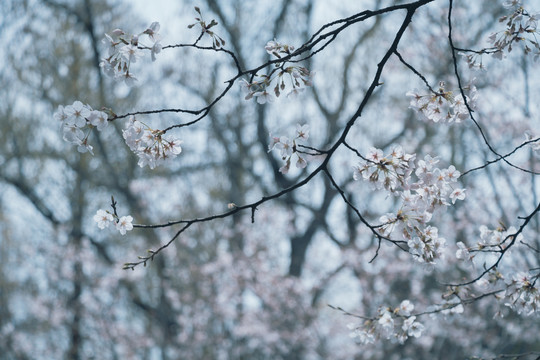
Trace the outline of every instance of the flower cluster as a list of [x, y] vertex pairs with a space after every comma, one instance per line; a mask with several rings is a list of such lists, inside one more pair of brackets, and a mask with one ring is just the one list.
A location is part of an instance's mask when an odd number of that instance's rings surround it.
[[[285, 67], [285, 62], [277, 62], [273, 71], [268, 75], [259, 75], [260, 80], [249, 82], [243, 79], [241, 84], [242, 88], [246, 94], [245, 99], [248, 100], [255, 97], [260, 105], [261, 104], [274, 101], [274, 96], [279, 97], [286, 88], [288, 83], [292, 88], [287, 95], [289, 97], [296, 97], [299, 93], [303, 91], [305, 87], [312, 86], [312, 81], [314, 74], [304, 67], [293, 65]], [[274, 40], [268, 42], [265, 48], [268, 54], [272, 55], [280, 60], [283, 56], [290, 56], [294, 50], [293, 46], [285, 45]]]
[[132, 222], [133, 220], [132, 216], [126, 216], [118, 217], [114, 214], [113, 214], [108, 211], [100, 209], [96, 214], [93, 218], [96, 223], [100, 229], [104, 229], [108, 227], [112, 223], [114, 223], [117, 230], [123, 235], [125, 235], [127, 231], [131, 231], [133, 228]]
[[472, 261], [479, 252], [498, 252], [505, 248], [514, 240], [519, 241], [523, 239], [523, 237], [521, 233], [516, 236], [517, 232], [518, 232], [516, 228], [512, 226], [507, 228], [502, 225], [495, 230], [491, 230], [483, 224], [480, 228], [480, 240], [473, 246], [468, 247], [462, 242], [457, 243], [458, 250], [456, 252], [456, 259], [464, 261]]
[[479, 252], [499, 252], [511, 243], [514, 238], [518, 241], [523, 239], [522, 233], [516, 236], [518, 230], [512, 226], [507, 229], [502, 225], [494, 230], [490, 230], [483, 224], [480, 228], [480, 240], [473, 246], [468, 247], [462, 242], [457, 243], [458, 250], [456, 252], [456, 259], [463, 261], [472, 261]]
[[75, 101], [72, 105], [64, 106], [60, 105], [54, 114], [54, 118], [62, 122], [63, 130], [63, 138], [64, 140], [77, 146], [77, 150], [82, 153], [89, 152], [93, 155], [93, 148], [88, 142], [88, 137], [92, 128], [96, 128], [100, 131], [108, 125], [108, 117], [106, 113], [101, 111], [93, 110], [89, 105], [85, 105], [79, 101]]
[[414, 169], [414, 161], [416, 157], [414, 154], [405, 154], [400, 145], [393, 148], [392, 152], [385, 156], [382, 150], [373, 148], [370, 149], [365, 162], [360, 164], [354, 168], [354, 180], [364, 179], [374, 186], [375, 189], [385, 189], [391, 192], [395, 192], [400, 188], [404, 188], [409, 180], [411, 174]]
[[458, 260], [465, 261], [471, 261], [474, 257], [475, 256], [471, 254], [468, 247], [462, 242], [457, 242], [457, 246], [458, 250], [456, 252], [456, 257]]
[[536, 283], [540, 276], [540, 273], [535, 275], [531, 273], [520, 272], [515, 274], [510, 278], [506, 280], [507, 290], [506, 288], [504, 297], [506, 302], [505, 305], [511, 308], [520, 314], [530, 315], [534, 313], [540, 314], [540, 292]]
[[496, 51], [492, 55], [499, 59], [503, 59], [505, 50], [509, 53], [512, 49], [513, 43], [523, 43], [525, 55], [531, 52], [533, 47], [535, 51], [534, 61], [540, 57], [540, 45], [536, 37], [540, 33], [537, 29], [539, 14], [533, 14], [524, 9], [520, 0], [508, 0], [503, 5], [507, 8], [513, 10], [512, 14], [508, 16], [504, 16], [499, 19], [499, 22], [506, 22], [506, 30], [490, 34], [488, 40], [494, 47]]
[[[406, 95], [411, 97], [410, 106], [415, 111], [420, 114], [421, 118], [432, 121], [436, 123], [440, 122], [459, 123], [469, 117], [469, 113], [462, 94], [454, 95], [454, 92], [445, 90], [445, 83], [441, 81], [437, 92], [421, 95], [417, 89], [407, 92]], [[466, 98], [467, 102], [472, 109], [476, 107], [477, 91], [475, 85], [468, 86], [469, 94]]]
[[[161, 25], [157, 22], [153, 22], [148, 28], [139, 34], [135, 35], [128, 34], [120, 29], [115, 29], [109, 34], [105, 34], [103, 41], [108, 47], [108, 57], [101, 60], [100, 64], [105, 74], [118, 80], [124, 80], [128, 86], [133, 86], [136, 80], [137, 80], [130, 71], [131, 64], [134, 63], [143, 56], [142, 49], [150, 49], [152, 61], [155, 61], [157, 54], [161, 52], [162, 46], [160, 42], [161, 38], [158, 32]], [[147, 36], [151, 43], [148, 45], [139, 44], [141, 36]]]
[[483, 64], [482, 57], [483, 52], [479, 50], [479, 52], [468, 53], [464, 52], [459, 52], [458, 54], [464, 58], [468, 65], [469, 69], [474, 70], [481, 70], [486, 71], [487, 69], [485, 65]]
[[164, 135], [163, 130], [155, 130], [135, 119], [134, 115], [130, 117], [125, 130], [122, 130], [123, 136], [128, 146], [139, 158], [138, 164], [141, 168], [147, 165], [152, 169], [169, 159], [175, 158], [182, 150], [180, 146], [181, 142], [180, 140]]
[[275, 149], [280, 151], [280, 155], [285, 164], [278, 170], [282, 173], [285, 174], [289, 172], [292, 158], [294, 154], [297, 158], [296, 163], [296, 168], [304, 168], [307, 166], [307, 162], [301, 151], [298, 149], [299, 145], [298, 143], [305, 141], [309, 138], [309, 126], [297, 124], [295, 138], [291, 140], [286, 136], [274, 137], [270, 134], [271, 141], [269, 145], [268, 152], [269, 152]]
[[188, 25], [189, 30], [198, 24], [201, 29], [201, 36], [206, 34], [211, 37], [212, 41], [212, 45], [214, 49], [218, 49], [226, 45], [224, 40], [214, 32], [210, 29], [218, 24], [217, 20], [212, 19], [210, 23], [207, 25], [202, 16], [202, 13], [199, 7], [195, 6], [194, 9], [200, 15], [194, 19], [198, 22], [193, 24]]
[[[435, 260], [440, 257], [445, 246], [446, 240], [438, 236], [438, 229], [428, 224], [436, 210], [450, 205], [450, 201], [454, 204], [456, 200], [463, 200], [465, 196], [465, 189], [454, 187], [461, 173], [452, 166], [445, 169], [435, 167], [439, 160], [428, 155], [423, 159], [414, 164], [415, 154], [405, 154], [400, 146], [396, 146], [386, 157], [381, 150], [372, 148], [364, 161], [354, 168], [354, 180], [362, 179], [369, 182], [377, 189], [384, 189], [401, 198], [401, 205], [396, 214], [389, 213], [380, 217], [381, 226], [379, 232], [384, 236], [389, 236], [395, 232], [399, 233], [408, 243], [410, 253], [421, 263], [434, 264]], [[417, 181], [413, 181], [412, 175], [413, 170]]]
[[[484, 225], [480, 226], [480, 241], [478, 241], [478, 250], [490, 249], [495, 247], [498, 249], [504, 246], [509, 243], [511, 239], [513, 239], [518, 230], [515, 227], [511, 226], [508, 229], [502, 225], [495, 230], [491, 230]], [[519, 234], [516, 239], [517, 241], [522, 240], [523, 236]]]
[[411, 336], [416, 338], [420, 337], [424, 329], [423, 325], [416, 321], [416, 316], [411, 316], [414, 306], [408, 299], [401, 302], [400, 306], [394, 309], [390, 308], [381, 308], [376, 318], [367, 320], [363, 323], [359, 325], [352, 323], [347, 326], [352, 330], [350, 337], [357, 338], [360, 343], [364, 344], [373, 343], [379, 338], [383, 337], [392, 341], [402, 344]]
[[497, 269], [492, 269], [486, 276], [478, 281], [478, 285], [483, 288], [500, 289], [502, 285], [505, 291], [497, 297], [503, 304], [520, 314], [528, 316], [533, 314], [540, 315], [540, 290], [538, 287], [537, 282], [540, 277], [540, 273], [537, 268], [527, 272], [515, 272], [503, 273]]

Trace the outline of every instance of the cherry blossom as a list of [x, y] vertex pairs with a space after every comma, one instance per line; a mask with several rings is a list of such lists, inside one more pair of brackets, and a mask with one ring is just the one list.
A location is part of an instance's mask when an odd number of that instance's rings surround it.
[[132, 217], [128, 215], [128, 216], [121, 216], [116, 224], [116, 227], [122, 235], [125, 235], [127, 231], [132, 231], [133, 227], [132, 223], [133, 219]]
[[[278, 98], [287, 87], [293, 87], [288, 93], [286, 97], [295, 98], [303, 91], [305, 87], [312, 86], [315, 73], [310, 71], [305, 67], [294, 65], [285, 67], [286, 61], [277, 63], [275, 68], [267, 75], [257, 75], [261, 80], [252, 81], [251, 83], [244, 79], [240, 80], [240, 85], [244, 93], [246, 93], [245, 99], [248, 100], [255, 96], [258, 103], [263, 104], [274, 101], [272, 93]], [[274, 40], [268, 42], [265, 48], [266, 52], [278, 59], [280, 59], [285, 56], [293, 55], [294, 47], [289, 45], [282, 44]], [[268, 90], [273, 87], [272, 91]]]
[[285, 163], [279, 170], [281, 173], [285, 174], [289, 172], [291, 163], [293, 156], [296, 158], [296, 167], [302, 169], [307, 166], [306, 156], [311, 155], [308, 153], [304, 153], [300, 149], [301, 144], [309, 138], [309, 126], [306, 124], [303, 125], [297, 124], [295, 138], [291, 140], [287, 136], [275, 137], [270, 134], [270, 138], [271, 140], [268, 149], [269, 152], [275, 149], [280, 151], [280, 156]]
[[498, 20], [501, 22], [506, 22], [506, 30], [493, 33], [488, 37], [488, 42], [494, 46], [491, 52], [495, 58], [502, 60], [506, 55], [512, 51], [514, 44], [521, 44], [525, 55], [534, 51], [534, 61], [538, 60], [540, 53], [540, 45], [537, 38], [540, 33], [537, 28], [539, 15], [528, 11], [523, 6], [521, 1], [515, 1], [511, 0], [503, 3], [504, 8], [514, 11], [509, 15], [505, 15]]
[[456, 252], [456, 258], [460, 260], [470, 260], [470, 254], [468, 249], [463, 242], [458, 242], [456, 245], [458, 246], [458, 250]]
[[143, 167], [147, 165], [152, 169], [165, 162], [174, 158], [181, 153], [182, 149], [180, 145], [182, 141], [169, 135], [164, 135], [162, 131], [152, 129], [146, 125], [136, 120], [134, 116], [130, 116], [128, 123], [122, 133], [127, 145], [139, 158], [138, 166]]
[[89, 152], [93, 155], [93, 146], [89, 144], [89, 137], [91, 129], [95, 127], [99, 131], [103, 130], [108, 124], [108, 117], [105, 112], [94, 110], [88, 105], [86, 105], [79, 101], [75, 101], [72, 105], [64, 106], [60, 105], [53, 116], [57, 120], [62, 121], [63, 131], [63, 139], [77, 147], [78, 152], [82, 153]]
[[96, 214], [93, 218], [94, 220], [97, 224], [100, 229], [103, 229], [109, 226], [114, 220], [114, 218], [112, 214], [105, 210], [99, 209]]
[[[444, 207], [449, 206], [448, 199], [454, 204], [456, 200], [465, 200], [465, 189], [453, 189], [460, 174], [453, 165], [446, 169], [436, 168], [439, 158], [428, 155], [414, 163], [416, 154], [405, 154], [400, 146], [397, 146], [386, 157], [381, 149], [371, 148], [365, 160], [353, 168], [353, 179], [368, 181], [375, 189], [380, 190], [384, 189], [395, 195], [399, 195], [402, 201], [398, 211], [394, 214], [390, 213], [384, 215], [379, 218], [380, 225], [379, 230], [382, 235], [391, 237], [394, 232], [407, 241], [409, 251], [417, 261], [431, 266], [443, 256], [446, 245], [446, 240], [438, 235], [438, 229], [430, 224], [433, 213]], [[411, 176], [414, 170], [417, 180]]]
[[398, 308], [392, 312], [390, 307], [382, 307], [375, 318], [366, 319], [363, 323], [357, 324], [351, 323], [346, 326], [351, 330], [350, 336], [358, 341], [362, 344], [374, 343], [380, 337], [402, 344], [410, 337], [419, 338], [424, 330], [424, 325], [416, 321], [416, 316], [410, 314], [415, 306], [408, 300], [403, 300]]
[[416, 317], [417, 316], [411, 316], [404, 321], [402, 327], [403, 330], [406, 331], [408, 336], [412, 336], [416, 338], [420, 337], [424, 329], [424, 327], [422, 324], [415, 321]]
[[88, 117], [88, 120], [90, 124], [94, 126], [100, 131], [104, 129], [108, 124], [107, 118], [107, 114], [103, 112], [99, 111], [93, 110]]
[[403, 300], [400, 305], [398, 309], [396, 309], [398, 314], [405, 316], [410, 316], [412, 312], [414, 309], [414, 304], [413, 304], [408, 300]]
[[[161, 52], [162, 46], [160, 42], [161, 37], [158, 33], [161, 25], [157, 22], [153, 22], [148, 28], [139, 34], [131, 35], [120, 29], [115, 29], [109, 34], [105, 34], [105, 38], [102, 42], [108, 46], [108, 56], [100, 61], [100, 66], [106, 75], [125, 82], [129, 86], [134, 86], [137, 79], [131, 70], [131, 65], [137, 62], [143, 55], [143, 50], [147, 49], [151, 49], [151, 58], [154, 62], [157, 54]], [[151, 44], [144, 45], [140, 40], [146, 37], [150, 40]]]
[[90, 108], [79, 101], [75, 101], [72, 105], [67, 106], [64, 108], [64, 112], [67, 116], [66, 120], [66, 124], [72, 124], [80, 128], [84, 127], [86, 124], [86, 119], [90, 116], [91, 112]]
[[[423, 119], [432, 121], [436, 123], [459, 123], [469, 117], [469, 113], [461, 94], [454, 95], [455, 91], [449, 91], [445, 90], [445, 83], [441, 81], [437, 92], [430, 94], [422, 94], [416, 89], [405, 94], [411, 98], [410, 107], [418, 113]], [[476, 86], [470, 85], [467, 89], [469, 94], [466, 98], [468, 104], [474, 111], [478, 97]]]

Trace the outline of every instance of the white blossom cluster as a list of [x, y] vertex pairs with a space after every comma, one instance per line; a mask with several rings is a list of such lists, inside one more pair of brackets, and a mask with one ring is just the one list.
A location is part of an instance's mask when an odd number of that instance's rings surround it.
[[480, 228], [480, 239], [475, 246], [468, 247], [462, 242], [457, 242], [458, 249], [456, 252], [456, 259], [464, 261], [472, 261], [479, 252], [499, 251], [507, 247], [515, 237], [515, 241], [520, 241], [524, 238], [521, 233], [516, 236], [518, 231], [514, 226], [507, 228], [501, 226], [494, 230], [491, 230], [483, 224]]
[[[407, 92], [406, 95], [412, 98], [410, 102], [410, 107], [418, 113], [423, 120], [430, 120], [436, 123], [459, 123], [469, 117], [469, 112], [461, 94], [456, 95], [451, 91], [445, 91], [445, 83], [441, 81], [437, 92], [423, 95], [416, 89], [412, 91]], [[472, 110], [476, 107], [476, 102], [478, 97], [476, 87], [472, 85], [469, 88], [469, 96], [465, 96], [467, 101]]]
[[299, 152], [298, 143], [306, 141], [309, 137], [309, 126], [297, 124], [295, 134], [295, 138], [291, 140], [287, 136], [275, 137], [270, 134], [271, 141], [268, 148], [268, 152], [269, 152], [275, 149], [280, 151], [280, 155], [285, 164], [278, 170], [282, 173], [285, 174], [289, 172], [292, 158], [294, 154], [296, 158], [296, 168], [304, 168], [308, 165], [304, 155]]
[[[263, 104], [274, 101], [274, 96], [279, 97], [284, 90], [289, 86], [293, 88], [287, 94], [288, 97], [295, 97], [307, 87], [312, 86], [315, 73], [310, 71], [304, 67], [293, 65], [284, 68], [282, 63], [277, 63], [275, 68], [278, 68], [269, 75], [263, 75], [259, 76], [261, 79], [257, 81], [249, 82], [242, 78], [241, 86], [246, 94], [245, 99], [248, 100], [255, 97], [259, 104]], [[268, 42], [265, 48], [268, 54], [272, 55], [278, 59], [291, 54], [295, 47], [273, 41]], [[275, 81], [275, 85], [271, 84]], [[273, 87], [273, 90], [268, 90]]]
[[133, 228], [132, 222], [133, 220], [132, 216], [127, 216], [117, 217], [108, 211], [99, 209], [96, 214], [93, 218], [97, 225], [100, 229], [104, 229], [108, 227], [112, 223], [114, 223], [117, 230], [123, 235], [125, 235], [127, 231], [131, 231]]
[[355, 180], [363, 179], [367, 181], [376, 189], [385, 189], [393, 193], [401, 189], [406, 187], [414, 168], [414, 160], [417, 158], [415, 154], [405, 154], [401, 146], [395, 146], [390, 153], [385, 157], [382, 149], [370, 148], [365, 162], [361, 163], [354, 168], [353, 176]]
[[524, 272], [518, 272], [506, 280], [507, 287], [504, 295], [505, 305], [513, 309], [519, 314], [531, 315], [532, 314], [540, 314], [540, 291], [537, 284], [540, 274], [533, 275], [531, 272], [526, 273]]
[[125, 130], [122, 130], [123, 136], [128, 146], [139, 158], [138, 164], [141, 168], [147, 165], [152, 169], [166, 161], [174, 158], [183, 151], [180, 146], [181, 141], [170, 136], [164, 135], [162, 130], [154, 130], [141, 122], [136, 120], [134, 116], [130, 116]]
[[[513, 237], [517, 233], [517, 229], [513, 226], [512, 226], [507, 229], [503, 227], [500, 227], [494, 230], [491, 230], [484, 225], [480, 226], [480, 240], [477, 245], [479, 251], [488, 248], [492, 248], [494, 247], [499, 248], [504, 247], [505, 243], [508, 244]], [[516, 239], [517, 242], [523, 239], [522, 234], [519, 234]]]
[[492, 55], [501, 60], [505, 55], [505, 51], [509, 53], [512, 51], [512, 47], [514, 43], [519, 43], [523, 44], [525, 54], [532, 52], [534, 48], [534, 61], [538, 60], [540, 56], [540, 45], [537, 39], [540, 34], [537, 28], [540, 13], [531, 13], [524, 9], [521, 0], [509, 0], [504, 2], [504, 7], [513, 11], [512, 15], [500, 17], [499, 22], [506, 22], [506, 30], [490, 34], [488, 41], [493, 45], [496, 50]]
[[88, 137], [92, 128], [96, 128], [100, 131], [104, 129], [108, 124], [108, 117], [105, 112], [94, 110], [88, 105], [86, 105], [79, 101], [76, 101], [71, 105], [64, 106], [60, 105], [54, 115], [55, 119], [62, 122], [64, 140], [77, 146], [77, 150], [82, 153], [89, 152], [93, 155], [93, 148], [88, 142]]
[[478, 52], [470, 53], [463, 52], [459, 52], [458, 55], [462, 56], [464, 58], [468, 65], [469, 69], [474, 70], [478, 70], [487, 71], [487, 67], [483, 64], [482, 57], [482, 53]]
[[[496, 297], [505, 304], [519, 314], [529, 315], [533, 314], [540, 315], [540, 291], [537, 283], [540, 276], [538, 269], [536, 275], [533, 271], [525, 272], [503, 272], [497, 269], [492, 269], [487, 275], [478, 281], [478, 285], [482, 287], [490, 287], [492, 290], [504, 288], [504, 292]], [[455, 255], [459, 260], [471, 261], [479, 254], [489, 252], [499, 252], [505, 249], [512, 243], [523, 240], [522, 233], [518, 234], [518, 230], [514, 226], [507, 228], [501, 226], [496, 229], [492, 230], [483, 225], [480, 228], [480, 239], [475, 246], [467, 247], [461, 242], [458, 243], [458, 250]]]
[[537, 268], [527, 272], [520, 271], [516, 272], [512, 271], [504, 274], [497, 269], [493, 269], [483, 278], [478, 281], [478, 285], [484, 288], [495, 289], [500, 289], [502, 285], [504, 290], [497, 298], [505, 305], [518, 313], [526, 316], [535, 315], [540, 315], [540, 290], [538, 284], [540, 277], [540, 273]]
[[[152, 61], [155, 61], [157, 54], [161, 52], [162, 46], [160, 42], [161, 38], [158, 32], [161, 25], [157, 22], [153, 22], [148, 28], [138, 35], [131, 35], [126, 33], [120, 29], [115, 29], [109, 34], [105, 34], [103, 41], [108, 47], [108, 56], [99, 63], [105, 74], [118, 80], [123, 80], [129, 86], [134, 86], [136, 79], [130, 71], [132, 64], [137, 62], [143, 55], [142, 49], [150, 49]], [[139, 43], [140, 37], [146, 35], [152, 44], [146, 46]]]
[[367, 320], [360, 325], [352, 323], [348, 325], [349, 329], [353, 331], [349, 335], [356, 339], [362, 344], [374, 343], [378, 339], [383, 338], [402, 344], [410, 337], [419, 338], [424, 330], [424, 326], [420, 323], [416, 321], [416, 316], [410, 314], [414, 311], [414, 306], [408, 299], [401, 302], [400, 306], [394, 309], [390, 308], [381, 308], [376, 318]]
[[[371, 148], [366, 160], [355, 167], [353, 176], [355, 180], [362, 179], [369, 182], [377, 189], [384, 189], [401, 198], [402, 202], [397, 213], [389, 213], [380, 217], [381, 226], [379, 230], [381, 235], [388, 236], [395, 232], [402, 236], [408, 243], [409, 251], [417, 261], [430, 265], [434, 264], [436, 259], [441, 257], [446, 243], [445, 239], [438, 236], [438, 228], [428, 225], [435, 210], [451, 205], [450, 201], [454, 204], [456, 200], [464, 200], [466, 190], [455, 186], [461, 173], [453, 166], [443, 169], [437, 168], [438, 158], [427, 155], [415, 165], [414, 161], [416, 157], [414, 154], [405, 154], [400, 146], [396, 146], [386, 157], [380, 149]], [[413, 170], [417, 181], [413, 181], [412, 174]]]

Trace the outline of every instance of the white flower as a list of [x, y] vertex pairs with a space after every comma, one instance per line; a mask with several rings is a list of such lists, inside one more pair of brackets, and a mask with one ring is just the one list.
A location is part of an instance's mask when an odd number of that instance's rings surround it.
[[305, 124], [303, 125], [297, 124], [296, 129], [296, 138], [298, 139], [307, 140], [309, 137], [309, 125]]
[[151, 41], [155, 43], [160, 41], [161, 40], [161, 36], [158, 33], [160, 29], [160, 25], [159, 22], [153, 22], [150, 26], [150, 27], [145, 30], [144, 33], [148, 35]]
[[377, 149], [372, 147], [371, 149], [370, 147], [369, 153], [367, 157], [367, 159], [377, 163], [380, 162], [384, 155], [382, 150], [381, 149]]
[[409, 250], [409, 254], [410, 253], [414, 255], [423, 255], [425, 247], [425, 243], [418, 237], [414, 237], [414, 238], [408, 241]]
[[129, 231], [133, 229], [133, 227], [132, 223], [133, 219], [132, 217], [128, 215], [129, 216], [122, 216], [119, 220], [116, 225], [117, 230], [123, 235], [125, 235], [127, 230], [128, 231]]
[[281, 150], [281, 157], [284, 159], [292, 155], [293, 151], [293, 145], [292, 141], [287, 138], [289, 137], [284, 136], [280, 137], [280, 138], [279, 142], [275, 144], [276, 148]]
[[465, 189], [456, 189], [451, 193], [450, 198], [452, 200], [452, 204], [454, 204], [457, 199], [460, 200], [464, 200], [466, 196], [465, 191], [467, 190]]
[[100, 229], [103, 229], [109, 226], [111, 222], [113, 222], [114, 218], [112, 214], [111, 214], [107, 211], [100, 209], [99, 209], [96, 214], [93, 218], [94, 220], [97, 224]]
[[86, 124], [86, 117], [90, 116], [91, 110], [80, 101], [76, 101], [71, 105], [65, 107], [64, 111], [67, 116], [66, 123], [69, 124], [73, 124], [78, 127], [84, 127]]
[[250, 84], [247, 80], [243, 79], [240, 80], [240, 85], [242, 92], [244, 92], [246, 94], [251, 94], [252, 96], [252, 92], [251, 90], [252, 84]]
[[141, 143], [141, 138], [144, 132], [144, 129], [141, 123], [136, 120], [134, 116], [130, 116], [126, 129], [122, 131], [123, 136], [127, 144], [132, 151], [136, 151], [139, 147], [140, 141]]
[[142, 52], [138, 49], [136, 45], [131, 44], [125, 46], [120, 49], [120, 53], [123, 57], [128, 63], [136, 63], [137, 59], [141, 57], [142, 57]]
[[278, 137], [273, 137], [271, 133], [269, 135], [270, 139], [271, 137], [270, 144], [268, 146], [268, 152], [272, 151], [275, 147], [280, 141], [280, 138]]
[[160, 53], [162, 49], [162, 47], [161, 43], [157, 42], [152, 46], [151, 51], [151, 57], [152, 61], [155, 61], [156, 59], [156, 54]]
[[305, 90], [306, 89], [302, 88], [295, 87], [287, 94], [287, 98], [288, 97], [292, 99], [293, 99], [297, 98], [299, 94]]
[[65, 124], [63, 128], [63, 138], [64, 140], [73, 144], [78, 145], [82, 144], [82, 142], [85, 136], [83, 131], [80, 128], [73, 124]]
[[253, 96], [257, 97], [257, 101], [259, 104], [272, 103], [274, 100], [273, 96], [265, 90], [265, 91], [255, 93]]
[[407, 319], [403, 322], [402, 329], [407, 332], [408, 336], [412, 336], [416, 338], [420, 337], [423, 330], [424, 330], [424, 326], [421, 323], [415, 322], [416, 316], [412, 316]]
[[170, 138], [166, 138], [168, 139], [164, 139], [163, 144], [164, 152], [164, 156], [169, 158], [174, 157], [182, 152], [182, 149], [180, 145], [182, 142], [181, 140]]
[[77, 150], [78, 152], [83, 153], [89, 152], [90, 154], [94, 155], [93, 150], [93, 146], [89, 145], [87, 140], [89, 140], [86, 138], [78, 145]]
[[414, 309], [414, 305], [408, 300], [403, 300], [400, 305], [399, 308], [398, 313], [401, 315], [405, 316], [409, 316]]
[[286, 164], [282, 166], [279, 170], [282, 174], [287, 174], [289, 172], [290, 168], [290, 159], [291, 158], [287, 159]]
[[134, 86], [136, 81], [138, 81], [138, 79], [133, 76], [128, 72], [130, 71], [127, 71], [123, 74], [119, 74], [118, 73], [117, 78], [124, 80], [125, 84], [130, 87], [132, 87]]
[[456, 252], [456, 258], [460, 260], [468, 260], [470, 255], [468, 249], [463, 242], [459, 242], [455, 245], [457, 245], [458, 249]]
[[427, 107], [425, 114], [427, 118], [435, 122], [436, 123], [443, 120], [445, 115], [438, 103], [430, 103]]
[[394, 328], [394, 321], [388, 311], [385, 311], [384, 313], [378, 321], [378, 323], [385, 334], [388, 336], [393, 332]]
[[307, 164], [306, 160], [299, 156], [298, 155], [298, 160], [296, 164], [296, 167], [299, 168], [304, 168], [308, 165]]
[[58, 109], [53, 115], [56, 120], [64, 122], [67, 118], [69, 116], [65, 113], [64, 108], [64, 106], [60, 105], [59, 105]]
[[448, 169], [443, 172], [445, 176], [449, 181], [453, 182], [457, 181], [457, 180], [461, 174], [452, 164]]
[[275, 40], [271, 40], [273, 41], [268, 41], [265, 47], [265, 49], [267, 52], [267, 53], [271, 55], [282, 47], [282, 45]]
[[96, 110], [92, 111], [88, 118], [89, 123], [94, 126], [100, 131], [104, 129], [108, 124], [107, 118], [108, 118], [107, 114], [103, 112]]
[[110, 62], [109, 60], [105, 59], [103, 59], [100, 63], [99, 65], [103, 70], [106, 75], [110, 77], [114, 78], [116, 73], [116, 67], [117, 63], [115, 62]]
[[116, 47], [118, 44], [118, 42], [109, 35], [107, 34], [105, 34], [105, 38], [101, 41], [105, 44], [108, 45], [108, 55], [110, 56], [114, 55], [116, 51]]
[[353, 167], [353, 178], [356, 182], [357, 181], [363, 178], [362, 172], [363, 173], [366, 169], [366, 167], [364, 166], [358, 165]]

